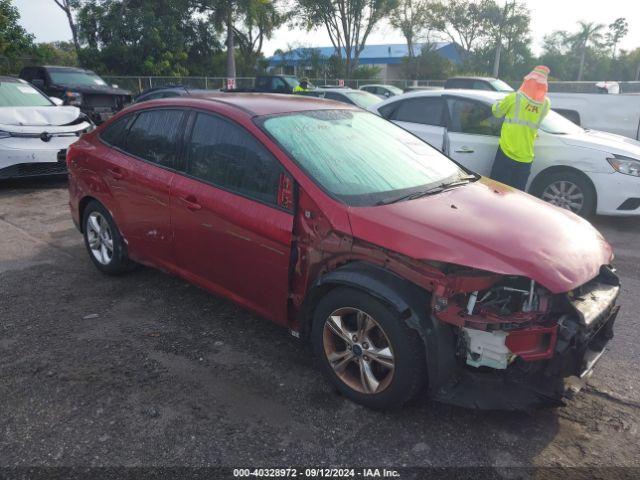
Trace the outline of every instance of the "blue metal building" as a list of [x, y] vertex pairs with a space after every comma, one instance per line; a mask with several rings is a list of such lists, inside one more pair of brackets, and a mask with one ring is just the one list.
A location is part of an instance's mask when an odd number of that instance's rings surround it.
[[[393, 79], [402, 78], [402, 70], [403, 58], [408, 56], [407, 44], [398, 44], [366, 45], [360, 55], [359, 65], [380, 67], [379, 79]], [[278, 70], [284, 73], [302, 75], [305, 69], [309, 67], [309, 51], [313, 50], [323, 57], [328, 59], [335, 54], [335, 48], [331, 47], [305, 48], [300, 47], [280, 55], [275, 55], [269, 58], [269, 67], [273, 70]], [[438, 54], [456, 64], [462, 63], [461, 48], [454, 42], [437, 42], [431, 46]], [[425, 44], [416, 44], [414, 48], [417, 54]]]

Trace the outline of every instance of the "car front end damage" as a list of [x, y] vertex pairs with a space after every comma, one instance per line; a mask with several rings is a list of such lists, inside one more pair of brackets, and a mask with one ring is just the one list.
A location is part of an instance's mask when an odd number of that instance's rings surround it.
[[613, 336], [613, 327], [619, 308], [616, 303], [620, 288], [618, 277], [610, 266], [602, 266], [597, 277], [566, 293], [554, 294], [534, 281], [523, 277], [494, 275], [490, 273], [464, 270], [447, 275], [447, 280], [439, 284], [433, 293], [431, 307], [436, 320], [452, 326], [455, 332], [457, 365], [448, 380], [431, 392], [435, 399], [465, 407], [495, 409], [519, 409], [540, 406], [557, 406], [580, 389], [591, 372], [594, 365], [604, 352], [606, 344]]

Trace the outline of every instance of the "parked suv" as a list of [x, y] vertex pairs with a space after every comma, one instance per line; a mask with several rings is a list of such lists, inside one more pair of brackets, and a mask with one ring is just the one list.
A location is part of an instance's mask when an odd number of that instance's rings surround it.
[[416, 397], [424, 387], [437, 400], [478, 408], [519, 408], [560, 403], [565, 392], [564, 377], [587, 375], [612, 335], [620, 282], [611, 268], [612, 248], [586, 220], [509, 187], [471, 173], [405, 130], [373, 114], [350, 105], [300, 96], [224, 94], [207, 98], [183, 97], [138, 103], [79, 140], [68, 152], [71, 215], [82, 233], [91, 262], [105, 274], [123, 274], [135, 261], [165, 270], [235, 302], [291, 330], [296, 337], [310, 338], [324, 374], [347, 397], [375, 409], [396, 406]]
[[460, 89], [485, 90], [503, 92], [510, 92], [514, 90], [512, 87], [505, 82], [499, 79], [490, 77], [476, 77], [460, 76], [458, 77], [452, 77], [446, 80], [444, 87], [446, 89]]
[[105, 81], [92, 71], [72, 67], [50, 66], [33, 66], [23, 68], [19, 76], [50, 96], [57, 97], [63, 100], [64, 105], [79, 107], [94, 123], [99, 124], [109, 118], [131, 101], [131, 95], [129, 91], [117, 88], [117, 86], [109, 86]]

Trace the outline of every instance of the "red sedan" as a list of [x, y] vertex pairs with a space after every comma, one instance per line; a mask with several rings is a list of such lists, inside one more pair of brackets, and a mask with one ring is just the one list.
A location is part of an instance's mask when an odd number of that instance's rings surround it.
[[401, 405], [425, 390], [437, 400], [478, 408], [521, 408], [542, 404], [560, 404], [567, 391], [566, 378], [587, 376], [612, 335], [620, 284], [611, 266], [611, 247], [585, 219], [466, 170], [411, 134], [377, 116], [345, 104], [297, 96], [254, 94], [224, 94], [144, 102], [125, 110], [74, 144], [67, 155], [71, 211], [94, 265], [105, 274], [123, 274], [136, 262], [166, 270], [290, 329], [295, 336], [310, 339], [325, 375], [345, 396], [375, 409]]

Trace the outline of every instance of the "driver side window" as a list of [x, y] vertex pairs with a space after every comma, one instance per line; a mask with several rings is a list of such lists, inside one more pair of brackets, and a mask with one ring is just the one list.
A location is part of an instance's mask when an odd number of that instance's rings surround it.
[[490, 106], [483, 103], [467, 99], [457, 98], [448, 98], [447, 102], [449, 117], [449, 131], [453, 132], [477, 135], [500, 136], [503, 119], [494, 117]]

